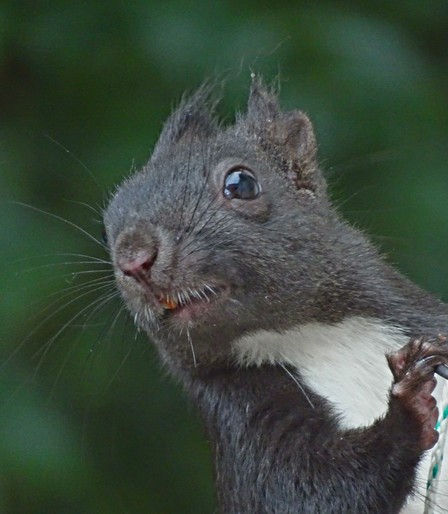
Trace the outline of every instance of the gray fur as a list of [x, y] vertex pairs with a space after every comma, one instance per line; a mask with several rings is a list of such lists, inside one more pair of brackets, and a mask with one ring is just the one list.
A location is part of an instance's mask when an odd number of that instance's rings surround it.
[[[363, 431], [342, 432], [326, 401], [308, 390], [317, 408], [311, 409], [283, 370], [274, 365], [243, 369], [234, 362], [231, 343], [258, 330], [282, 332], [310, 322], [332, 324], [357, 315], [396, 325], [408, 336], [448, 332], [447, 308], [408, 281], [384, 262], [363, 234], [343, 221], [328, 199], [325, 182], [316, 160], [316, 144], [310, 120], [301, 111], [281, 112], [276, 95], [255, 78], [252, 83], [247, 113], [238, 115], [234, 125], [221, 128], [213, 113], [213, 89], [205, 86], [189, 99], [185, 99], [168, 120], [147, 166], [124, 182], [110, 201], [104, 217], [119, 290], [137, 321], [155, 343], [163, 360], [199, 406], [210, 434], [215, 457], [220, 508], [223, 513], [362, 512], [398, 512], [411, 488], [416, 465], [422, 453], [412, 448], [410, 428], [397, 449], [393, 445], [389, 433], [401, 434], [400, 415], [389, 413], [384, 420]], [[219, 303], [198, 319], [184, 324], [170, 316], [155, 298], [170, 291], [201, 288], [202, 294], [207, 295], [204, 283], [217, 293]], [[249, 167], [261, 183], [262, 194], [257, 200], [225, 200], [221, 192], [225, 173], [236, 166]], [[122, 273], [119, 260], [130, 258], [143, 248], [156, 258], [148, 274], [146, 286]], [[384, 476], [378, 474], [375, 447], [388, 454], [390, 468]], [[358, 462], [354, 446], [365, 444], [365, 457]], [[396, 482], [397, 466], [401, 468], [401, 483]], [[342, 436], [344, 443], [338, 446], [335, 441]]]

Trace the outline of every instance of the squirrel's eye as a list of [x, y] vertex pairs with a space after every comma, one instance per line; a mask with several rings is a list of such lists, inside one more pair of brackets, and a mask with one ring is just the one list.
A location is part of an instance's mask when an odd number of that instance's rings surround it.
[[223, 192], [224, 196], [228, 199], [237, 199], [250, 200], [255, 199], [260, 195], [261, 189], [260, 185], [254, 176], [248, 171], [244, 169], [234, 169], [227, 174], [225, 178]]

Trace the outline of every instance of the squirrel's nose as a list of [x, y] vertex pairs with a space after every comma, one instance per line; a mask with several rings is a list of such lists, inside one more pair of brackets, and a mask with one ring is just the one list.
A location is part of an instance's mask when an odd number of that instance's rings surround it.
[[131, 276], [137, 279], [143, 275], [148, 273], [154, 264], [157, 258], [158, 252], [157, 248], [149, 250], [145, 249], [138, 250], [134, 255], [128, 256], [121, 256], [118, 260], [118, 266], [123, 273], [127, 276]]
[[136, 229], [127, 231], [119, 235], [116, 241], [115, 248], [115, 261], [118, 268], [122, 271], [124, 275], [132, 277], [140, 281], [145, 278], [149, 278], [149, 273], [158, 258], [159, 248], [159, 243], [157, 237], [147, 228], [146, 230]]

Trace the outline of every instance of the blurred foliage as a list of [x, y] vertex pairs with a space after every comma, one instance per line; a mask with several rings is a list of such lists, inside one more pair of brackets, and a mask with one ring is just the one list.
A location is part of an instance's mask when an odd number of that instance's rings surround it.
[[110, 284], [89, 286], [91, 278], [110, 279], [109, 266], [81, 256], [108, 259], [102, 248], [82, 231], [101, 237], [101, 209], [114, 185], [148, 158], [163, 121], [184, 90], [191, 90], [210, 74], [221, 73], [229, 79], [220, 111], [230, 121], [235, 108], [244, 109], [251, 68], [280, 83], [283, 106], [306, 110], [315, 122], [322, 166], [327, 171], [334, 199], [352, 221], [370, 233], [389, 258], [421, 285], [448, 300], [448, 250], [446, 200], [448, 196], [448, 3], [444, 0], [415, 1], [299, 1], [157, 2], [147, 0], [93, 2], [4, 0], [0, 5], [0, 139], [1, 233], [0, 462], [0, 513], [46, 513], [211, 513], [215, 504], [207, 444], [193, 408], [189, 407], [177, 385], [161, 370], [153, 348], [143, 336], [137, 336]]

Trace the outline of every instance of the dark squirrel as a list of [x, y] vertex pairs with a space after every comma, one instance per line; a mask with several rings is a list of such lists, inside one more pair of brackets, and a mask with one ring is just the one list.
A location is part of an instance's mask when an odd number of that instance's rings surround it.
[[[423, 512], [423, 499], [418, 495], [409, 503], [410, 496], [427, 476], [415, 477], [423, 454], [437, 442], [434, 367], [448, 362], [448, 346], [440, 335], [448, 332], [448, 308], [410, 282], [384, 261], [362, 233], [347, 224], [331, 204], [316, 156], [316, 144], [310, 120], [300, 111], [281, 112], [276, 94], [253, 77], [247, 111], [226, 128], [215, 119], [212, 87], [205, 86], [183, 101], [166, 123], [148, 165], [125, 181], [112, 197], [104, 219], [118, 287], [138, 327], [146, 331], [172, 374], [180, 380], [201, 413], [212, 445], [220, 514], [371, 513]], [[447, 496], [440, 496], [436, 513], [448, 508]]]

